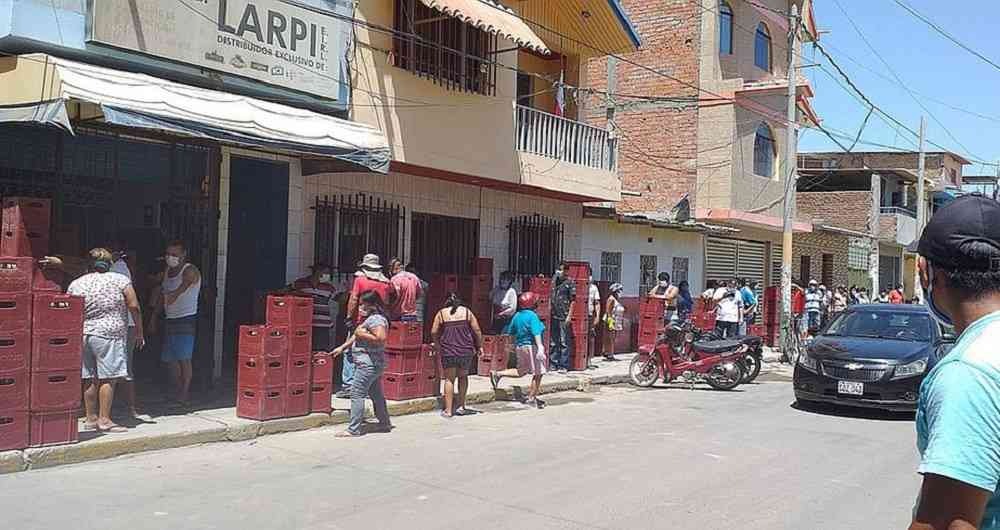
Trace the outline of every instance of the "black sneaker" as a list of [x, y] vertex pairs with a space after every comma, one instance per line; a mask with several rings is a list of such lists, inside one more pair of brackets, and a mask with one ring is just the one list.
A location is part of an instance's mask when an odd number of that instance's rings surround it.
[[546, 402], [536, 397], [533, 401], [534, 401], [534, 406], [538, 409], [542, 409], [546, 407]]

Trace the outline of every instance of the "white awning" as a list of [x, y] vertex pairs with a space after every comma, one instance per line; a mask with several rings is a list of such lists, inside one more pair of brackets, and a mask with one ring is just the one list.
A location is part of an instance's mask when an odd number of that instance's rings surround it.
[[546, 55], [551, 52], [544, 42], [515, 12], [493, 0], [420, 0], [424, 5], [490, 33], [512, 41], [519, 47], [527, 48]]
[[[22, 86], [45, 86], [35, 101], [0, 101], [0, 121], [25, 121], [25, 116], [34, 116], [33, 121], [49, 123], [72, 131], [66, 112], [51, 108], [54, 104], [63, 108], [67, 101], [73, 100], [98, 105], [106, 122], [253, 147], [337, 158], [380, 172], [388, 171], [391, 154], [385, 135], [372, 127], [306, 110], [238, 95], [180, 84], [146, 75], [120, 71], [43, 55], [25, 55], [12, 58], [25, 76], [9, 78], [4, 83], [30, 83]], [[42, 78], [36, 81], [30, 77], [40, 74]]]

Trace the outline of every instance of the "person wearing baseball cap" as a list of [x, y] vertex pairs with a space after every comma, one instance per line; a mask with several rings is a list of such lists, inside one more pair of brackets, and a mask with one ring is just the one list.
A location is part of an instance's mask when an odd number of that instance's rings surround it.
[[927, 375], [921, 386], [916, 419], [917, 443], [922, 458], [918, 471], [924, 478], [910, 530], [951, 529], [1000, 529], [1000, 494], [996, 491], [1000, 480], [1000, 321], [1000, 203], [976, 194], [956, 199], [935, 213], [926, 226], [919, 241], [917, 264], [926, 302], [933, 317], [943, 325], [953, 326], [959, 336], [953, 348]]

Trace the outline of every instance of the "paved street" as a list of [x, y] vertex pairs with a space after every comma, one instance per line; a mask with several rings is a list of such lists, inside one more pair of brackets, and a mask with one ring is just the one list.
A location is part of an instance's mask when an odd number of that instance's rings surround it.
[[0, 508], [6, 528], [194, 529], [393, 528], [706, 528], [795, 529], [904, 528], [918, 482], [911, 421], [904, 416], [826, 414], [794, 410], [787, 378], [771, 375], [770, 380], [727, 393], [677, 387], [641, 390], [623, 386], [601, 388], [589, 393], [565, 393], [549, 396], [550, 407], [543, 411], [521, 409], [509, 403], [489, 404], [479, 416], [448, 421], [428, 413], [398, 418], [393, 434], [373, 434], [361, 439], [332, 439], [332, 428], [265, 437], [252, 442], [215, 444], [0, 476]]

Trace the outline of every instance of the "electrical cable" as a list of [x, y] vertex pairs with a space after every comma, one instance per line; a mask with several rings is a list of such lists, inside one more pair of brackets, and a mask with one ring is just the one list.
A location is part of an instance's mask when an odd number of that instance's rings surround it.
[[1000, 71], [1000, 64], [965, 44], [949, 33], [937, 24], [908, 4], [900, 0], [892, 0], [897, 4], [916, 18], [929, 26], [937, 32], [964, 50], [968, 52], [994, 68]]

